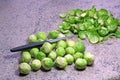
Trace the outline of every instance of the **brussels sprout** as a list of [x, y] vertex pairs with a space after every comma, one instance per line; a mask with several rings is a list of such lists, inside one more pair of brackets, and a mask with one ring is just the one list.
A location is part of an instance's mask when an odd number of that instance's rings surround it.
[[37, 42], [37, 37], [33, 34], [29, 36], [29, 41], [30, 43]]
[[31, 64], [31, 68], [36, 71], [40, 69], [41, 68], [41, 64], [40, 60], [34, 59], [36, 60], [33, 60]]
[[77, 69], [81, 70], [86, 68], [87, 64], [87, 61], [84, 59], [79, 58], [75, 61], [75, 65], [76, 69]]
[[42, 59], [46, 58], [46, 54], [42, 52], [38, 52], [38, 53], [35, 58], [40, 60], [44, 60]]
[[53, 47], [49, 42], [45, 42], [41, 48], [42, 51], [47, 54], [51, 52]]
[[45, 32], [39, 32], [36, 34], [37, 38], [37, 39], [46, 40], [47, 38], [47, 36]]
[[58, 38], [59, 34], [60, 33], [56, 30], [54, 30], [49, 33], [49, 38], [53, 39]]
[[81, 39], [85, 39], [86, 37], [86, 35], [84, 31], [80, 31], [78, 34], [79, 38]]
[[64, 56], [65, 54], [65, 49], [62, 47], [58, 47], [56, 50], [57, 57], [58, 56]]
[[99, 17], [100, 17], [104, 15], [108, 15], [108, 11], [105, 9], [100, 9], [98, 12]]
[[60, 57], [60, 56], [56, 58], [55, 62], [55, 66], [61, 69], [65, 69], [67, 65], [68, 64], [66, 59], [64, 57]]
[[110, 25], [108, 26], [107, 27], [109, 32], [115, 32], [118, 28], [118, 26], [116, 25]]
[[71, 65], [74, 61], [74, 59], [72, 55], [68, 54], [66, 56], [65, 54], [65, 59], [66, 59], [68, 64]]
[[102, 26], [100, 30], [98, 30], [99, 35], [101, 36], [105, 36], [110, 32], [106, 29], [108, 28], [103, 27]]
[[79, 52], [77, 52], [73, 55], [75, 60], [77, 60], [79, 58], [83, 58], [84, 54], [83, 56], [83, 53]]
[[115, 38], [120, 38], [120, 31], [116, 31], [115, 36], [117, 37]]
[[52, 68], [54, 64], [51, 58], [44, 58], [41, 63], [42, 63], [42, 65], [43, 69], [47, 70], [51, 70], [51, 68]]
[[72, 47], [76, 44], [75, 43], [73, 40], [68, 40], [66, 41], [67, 45], [67, 46]]
[[73, 8], [72, 10], [69, 11], [69, 14], [74, 16], [76, 12]]
[[73, 55], [75, 52], [74, 48], [70, 47], [67, 47], [66, 49], [66, 53], [69, 54]]
[[51, 51], [48, 56], [50, 58], [53, 60], [55, 60], [57, 56], [56, 52], [55, 51]]
[[36, 55], [38, 54], [39, 50], [38, 48], [32, 48], [30, 51], [31, 56], [35, 58]]
[[31, 70], [31, 68], [29, 64], [24, 62], [20, 64], [19, 67], [19, 72], [22, 74], [29, 74]]
[[67, 13], [64, 13], [59, 15], [60, 17], [61, 18], [65, 18], [67, 15]]
[[89, 52], [88, 52], [84, 54], [84, 58], [87, 62], [87, 65], [93, 65], [95, 59], [94, 55]]
[[74, 47], [75, 52], [84, 52], [85, 50], [85, 45], [82, 43], [76, 43]]
[[23, 52], [22, 53], [21, 59], [23, 63], [24, 62], [29, 63], [31, 60], [31, 56], [29, 52], [25, 51]]
[[60, 47], [66, 48], [67, 46], [66, 42], [62, 40], [61, 40], [57, 42], [57, 48]]

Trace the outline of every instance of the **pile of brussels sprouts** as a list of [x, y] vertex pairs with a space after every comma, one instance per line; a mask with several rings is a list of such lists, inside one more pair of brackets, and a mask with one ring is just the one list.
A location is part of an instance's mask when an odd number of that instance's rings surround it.
[[[52, 67], [54, 67], [65, 70], [65, 69], [67, 66], [68, 65], [72, 65], [73, 63], [75, 64], [75, 68], [79, 70], [81, 70], [85, 69], [87, 65], [93, 65], [95, 57], [94, 56], [92, 53], [88, 52], [85, 53], [85, 50], [86, 48], [84, 44], [80, 42], [76, 42], [72, 40], [68, 39], [66, 40], [61, 40], [53, 43], [45, 42], [42, 46], [33, 48], [28, 50], [22, 51], [21, 58], [21, 62], [19, 66], [19, 72], [22, 74], [29, 74], [31, 70], [32, 71], [37, 71], [41, 69], [43, 69], [48, 71], [52, 69]], [[29, 42], [36, 42], [40, 41], [39, 42], [47, 39], [47, 37], [50, 39], [52, 39], [65, 36], [65, 35], [62, 34], [58, 31], [56, 30], [54, 30], [50, 32], [48, 36], [47, 36], [45, 32], [38, 32], [40, 33], [30, 35], [29, 40]]]
[[118, 29], [120, 25], [120, 19], [119, 21], [116, 17], [115, 19], [114, 16], [105, 9], [96, 10], [96, 9], [94, 6], [90, 9], [85, 10], [77, 9], [73, 9], [71, 10], [67, 13], [60, 14], [60, 18], [62, 18], [63, 22], [57, 26], [59, 26], [59, 31], [65, 34], [70, 32], [74, 32], [73, 33], [78, 35], [79, 38], [83, 40], [87, 38], [88, 38], [88, 39], [91, 43], [95, 43], [102, 42], [105, 40], [114, 36], [118, 38], [120, 38], [120, 29]]

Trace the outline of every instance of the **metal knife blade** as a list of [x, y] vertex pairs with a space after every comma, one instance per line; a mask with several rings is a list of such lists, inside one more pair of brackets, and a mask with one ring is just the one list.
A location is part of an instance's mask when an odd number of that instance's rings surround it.
[[75, 35], [71, 35], [69, 36], [64, 37], [53, 39], [52, 39], [40, 42], [36, 42], [34, 43], [28, 44], [21, 46], [10, 49], [11, 52], [15, 52], [24, 50], [29, 49], [35, 47], [41, 46], [42, 45], [46, 42], [50, 42], [51, 43], [56, 42], [60, 40], [64, 40], [72, 37]]

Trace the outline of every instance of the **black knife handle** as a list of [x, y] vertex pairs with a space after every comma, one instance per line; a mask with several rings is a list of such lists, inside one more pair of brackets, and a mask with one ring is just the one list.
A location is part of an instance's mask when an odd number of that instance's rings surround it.
[[45, 42], [47, 41], [43, 41], [41, 42], [37, 42], [25, 45], [14, 48], [10, 49], [11, 53], [12, 52], [20, 51], [28, 49], [35, 47], [42, 46], [44, 43]]

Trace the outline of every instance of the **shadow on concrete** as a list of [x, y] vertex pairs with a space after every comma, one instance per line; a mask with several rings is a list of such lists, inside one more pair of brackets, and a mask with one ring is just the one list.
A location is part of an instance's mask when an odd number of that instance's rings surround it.
[[14, 54], [5, 55], [4, 58], [10, 60], [8, 59], [15, 58], [19, 58], [20, 56], [20, 54], [16, 53]]

